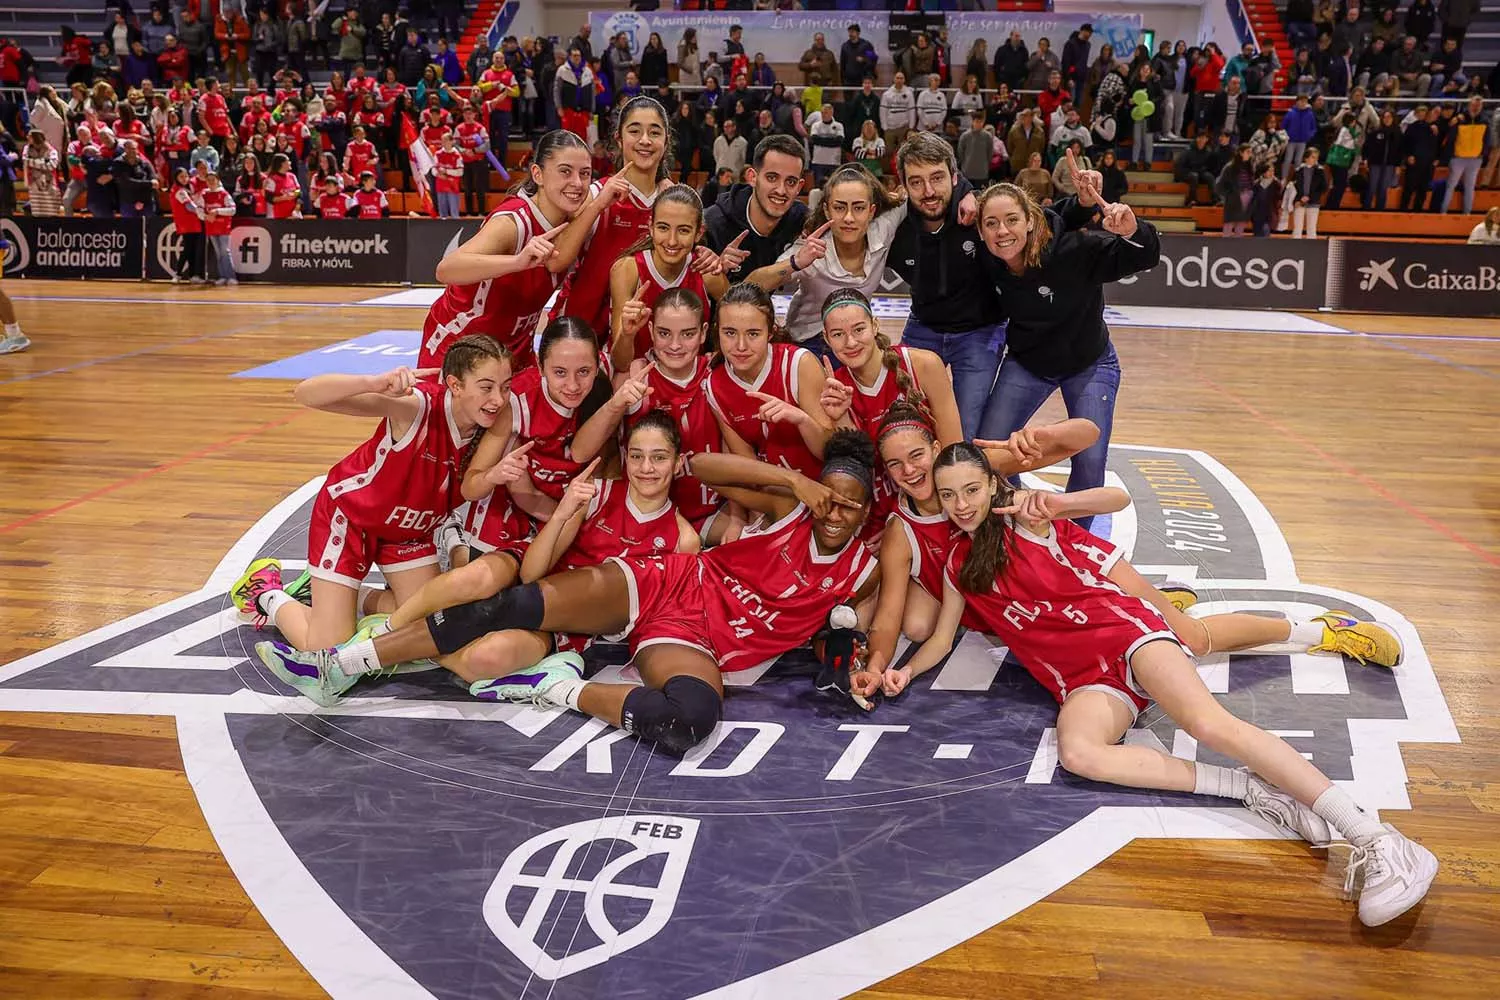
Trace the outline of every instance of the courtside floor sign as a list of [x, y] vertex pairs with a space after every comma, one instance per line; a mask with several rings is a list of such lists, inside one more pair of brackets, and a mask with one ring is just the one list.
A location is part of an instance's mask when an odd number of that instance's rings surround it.
[[[1045, 897], [1136, 838], [1270, 838], [1278, 835], [1233, 802], [1094, 784], [1057, 768], [1056, 703], [989, 638], [968, 632], [945, 662], [867, 714], [816, 694], [810, 653], [792, 652], [770, 667], [730, 675], [723, 723], [682, 761], [581, 714], [474, 701], [441, 670], [360, 682], [335, 709], [318, 710], [268, 675], [251, 651], [262, 634], [239, 624], [225, 591], [253, 557], [279, 556], [294, 573], [304, 558], [315, 480], [274, 505], [227, 553], [202, 589], [0, 668], [0, 710], [174, 715], [186, 771], [217, 843], [260, 912], [320, 984], [339, 1000], [545, 998], [560, 1000], [832, 1000], [924, 961]], [[1114, 445], [1107, 478], [1135, 500], [1112, 520], [1109, 533], [1146, 575], [1191, 582], [1201, 593], [1196, 615], [1247, 609], [1303, 618], [1332, 607], [1389, 623], [1406, 647], [1400, 668], [1366, 668], [1336, 656], [1273, 650], [1202, 658], [1199, 673], [1229, 710], [1284, 737], [1368, 808], [1409, 809], [1401, 743], [1457, 743], [1458, 735], [1418, 633], [1399, 612], [1368, 598], [1299, 581], [1286, 541], [1265, 506], [1228, 470], [1203, 452]], [[1226, 765], [1151, 707], [1126, 738], [1192, 759]], [[592, 676], [631, 679], [616, 646], [591, 651]], [[1330, 919], [1354, 919], [1348, 903], [1309, 885]]]
[[355, 338], [328, 345], [234, 374], [240, 378], [290, 379], [300, 380], [318, 375], [335, 373], [369, 375], [381, 374], [399, 366], [415, 367], [419, 351], [421, 330], [383, 329]]

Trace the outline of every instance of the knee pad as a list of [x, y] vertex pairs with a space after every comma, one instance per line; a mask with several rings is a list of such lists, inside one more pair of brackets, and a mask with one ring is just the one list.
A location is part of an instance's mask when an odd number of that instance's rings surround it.
[[511, 629], [535, 630], [540, 628], [544, 611], [544, 602], [539, 586], [533, 583], [510, 587], [497, 595], [435, 612], [426, 619], [430, 635], [440, 655], [449, 655], [490, 632]]
[[667, 680], [661, 689], [638, 688], [628, 693], [623, 707], [622, 728], [640, 738], [655, 741], [664, 752], [679, 758], [709, 735], [721, 717], [722, 699], [712, 686], [699, 678], [690, 676], [676, 676]]

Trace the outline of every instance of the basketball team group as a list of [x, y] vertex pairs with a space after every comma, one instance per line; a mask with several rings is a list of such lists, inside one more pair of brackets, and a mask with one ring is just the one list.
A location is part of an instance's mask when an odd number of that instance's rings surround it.
[[[1439, 868], [1433, 854], [1369, 812], [1283, 740], [1229, 714], [1200, 679], [1192, 656], [1278, 644], [1350, 658], [1368, 669], [1397, 668], [1402, 644], [1392, 629], [1333, 610], [1308, 621], [1245, 613], [1192, 616], [1189, 587], [1151, 584], [1089, 526], [1131, 501], [1103, 482], [1120, 369], [1104, 319], [1103, 285], [1156, 266], [1161, 246], [1151, 225], [1101, 197], [1098, 176], [1081, 170], [1078, 196], [1044, 208], [1010, 183], [972, 191], [942, 138], [915, 133], [898, 150], [899, 196], [855, 163], [828, 175], [811, 211], [801, 200], [806, 150], [785, 135], [761, 141], [746, 179], [706, 212], [695, 190], [669, 181], [670, 117], [653, 98], [625, 102], [614, 125], [615, 173], [596, 179], [585, 141], [559, 130], [537, 141], [524, 183], [436, 268], [445, 289], [426, 317], [417, 367], [370, 375], [316, 375], [295, 388], [302, 405], [364, 419], [374, 432], [330, 470], [312, 507], [306, 570], [293, 578], [273, 559], [256, 560], [231, 590], [238, 612], [281, 635], [255, 652], [278, 678], [322, 707], [407, 665], [440, 665], [464, 681], [473, 697], [581, 711], [680, 757], [711, 735], [724, 713], [724, 673], [755, 668], [811, 642], [822, 667], [807, 694], [873, 710], [881, 699], [922, 699], [914, 678], [944, 661], [962, 627], [994, 635], [1058, 703], [1058, 757], [1064, 770], [1093, 781], [1222, 797], [1318, 849], [1342, 838], [1351, 846], [1346, 889], [1367, 926], [1389, 922], [1421, 901]], [[1188, 761], [1121, 740], [1151, 702], [1190, 735], [1244, 769]], [[871, 301], [888, 266], [909, 283], [913, 310], [897, 346], [883, 332]], [[588, 680], [581, 652], [596, 639], [627, 644], [640, 684]], [[1018, 488], [1019, 475], [1069, 460], [1067, 491]], [[1051, 393], [1061, 392], [1069, 419], [1030, 423]], [[770, 292], [791, 291], [786, 321], [779, 323]]]

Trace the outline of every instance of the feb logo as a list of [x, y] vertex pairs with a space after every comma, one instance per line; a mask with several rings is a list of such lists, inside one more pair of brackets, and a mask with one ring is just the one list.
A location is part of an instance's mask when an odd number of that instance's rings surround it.
[[[474, 701], [437, 670], [363, 682], [335, 709], [316, 710], [265, 673], [250, 653], [257, 634], [237, 622], [224, 590], [251, 558], [271, 554], [300, 569], [315, 481], [272, 508], [225, 556], [201, 590], [0, 668], [0, 710], [123, 712], [175, 716], [186, 770], [217, 842], [262, 914], [321, 985], [336, 998], [475, 996], [532, 997], [791, 997], [814, 1000], [843, 996], [926, 960], [1043, 898], [1133, 839], [1276, 837], [1237, 804], [1091, 783], [1058, 769], [1054, 701], [988, 636], [964, 633], [945, 662], [869, 715], [816, 695], [809, 652], [729, 675], [724, 723], [681, 760], [582, 714]], [[1409, 809], [1400, 742], [1457, 742], [1457, 734], [1417, 632], [1397, 611], [1363, 597], [1301, 582], [1272, 516], [1234, 475], [1203, 453], [1114, 445], [1108, 481], [1131, 492], [1134, 505], [1099, 525], [1148, 577], [1192, 582], [1201, 596], [1195, 614], [1248, 609], [1303, 618], [1332, 606], [1391, 624], [1405, 644], [1405, 661], [1394, 672], [1289, 649], [1204, 657], [1199, 674], [1231, 711], [1281, 735], [1370, 808]], [[1150, 708], [1126, 738], [1190, 759], [1226, 764]], [[633, 679], [616, 646], [590, 650], [593, 677]]]

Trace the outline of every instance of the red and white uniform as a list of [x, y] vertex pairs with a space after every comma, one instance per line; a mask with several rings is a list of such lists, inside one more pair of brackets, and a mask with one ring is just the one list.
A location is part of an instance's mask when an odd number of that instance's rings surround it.
[[242, 145], [249, 143], [250, 137], [255, 134], [259, 121], [265, 120], [272, 126], [276, 125], [270, 111], [261, 106], [256, 106], [245, 112], [240, 121], [239, 128], [239, 134]]
[[806, 642], [826, 624], [827, 615], [836, 604], [847, 601], [862, 587], [876, 566], [875, 558], [864, 545], [852, 540], [832, 555], [819, 554], [813, 534], [813, 518], [804, 506], [800, 505], [775, 523], [702, 554], [676, 554], [658, 558], [630, 558], [613, 560], [628, 574], [631, 605], [628, 638], [632, 655], [647, 646], [669, 643], [697, 648], [714, 658], [722, 671], [750, 669]]
[[470, 505], [464, 527], [465, 536], [471, 546], [483, 552], [501, 552], [511, 554], [518, 564], [523, 560], [526, 552], [538, 528], [537, 522], [524, 511], [515, 505], [507, 490], [497, 486], [489, 495]]
[[318, 197], [317, 202], [320, 219], [340, 219], [349, 218], [354, 204], [351, 198], [343, 192], [332, 194], [324, 193]]
[[356, 74], [349, 77], [346, 84], [346, 88], [351, 96], [351, 102], [362, 101], [365, 94], [375, 94], [378, 81], [372, 76], [367, 75], [361, 76]]
[[350, 140], [346, 147], [344, 162], [345, 172], [357, 178], [367, 169], [377, 173], [378, 180], [378, 153], [374, 144], [368, 139], [362, 140]]
[[654, 512], [642, 514], [630, 499], [626, 480], [595, 480], [598, 492], [589, 505], [583, 522], [573, 542], [557, 563], [555, 572], [600, 564], [612, 557], [644, 557], [665, 555], [676, 551], [679, 540], [679, 524], [675, 507], [670, 501]]
[[232, 126], [225, 97], [221, 91], [212, 91], [203, 95], [199, 108], [199, 112], [206, 130], [214, 137], [228, 137], [232, 131]]
[[194, 201], [195, 195], [190, 188], [179, 185], [173, 187], [170, 197], [170, 208], [175, 228], [180, 233], [203, 233], [203, 222], [198, 213], [198, 208]]
[[169, 156], [174, 153], [184, 153], [190, 150], [193, 143], [192, 130], [184, 125], [173, 128], [164, 127], [158, 132], [157, 141], [157, 150], [165, 156]]
[[355, 112], [352, 124], [363, 126], [368, 134], [378, 131], [383, 132], [389, 123], [386, 113], [378, 108], [373, 111], [362, 109]]
[[289, 140], [298, 160], [306, 160], [308, 145], [312, 137], [312, 133], [304, 117], [300, 115], [288, 115], [275, 128], [276, 134]]
[[407, 89], [405, 85], [398, 82], [380, 83], [377, 88], [378, 99], [383, 109], [387, 114], [391, 113], [396, 101]]
[[[657, 269], [652, 251], [648, 249], [634, 254], [639, 283], [637, 292], [648, 311], [653, 310], [656, 302], [662, 293], [670, 288], [683, 287], [695, 293], [705, 307], [705, 315], [711, 303], [701, 274], [692, 270], [690, 256], [683, 264], [680, 272], [674, 280], [666, 280]], [[634, 340], [634, 357], [642, 358], [651, 347], [651, 331], [649, 322], [636, 332]]]
[[284, 173], [266, 175], [265, 186], [270, 212], [270, 217], [280, 219], [291, 218], [299, 206], [299, 199], [294, 197], [281, 201], [272, 201], [276, 196], [290, 194], [295, 195], [300, 194], [300, 184], [295, 174], [289, 170]]
[[[1015, 523], [1005, 572], [982, 594], [963, 593], [969, 609], [985, 631], [994, 634], [1007, 644], [1022, 666], [1061, 703], [1077, 690], [1100, 689], [1122, 700], [1138, 714], [1151, 700], [1136, 683], [1129, 668], [1129, 658], [1139, 646], [1155, 640], [1178, 641], [1160, 614], [1146, 601], [1126, 594], [1105, 575], [1122, 555], [1115, 546], [1069, 521], [1054, 521], [1047, 537], [1037, 536]], [[945, 566], [945, 580], [954, 587], [971, 544], [967, 534], [959, 539]]]
[[367, 191], [361, 187], [352, 194], [357, 207], [357, 217], [363, 219], [377, 219], [382, 217], [385, 210], [388, 206], [387, 194], [379, 190]]
[[714, 412], [752, 448], [763, 461], [795, 470], [815, 480], [821, 476], [822, 461], [812, 454], [795, 426], [784, 422], [769, 424], [759, 419], [760, 401], [749, 396], [749, 392], [759, 392], [798, 405], [798, 360], [810, 352], [787, 343], [770, 343], [767, 359], [760, 373], [753, 382], [743, 381], [726, 363], [714, 369], [707, 380], [707, 395]]
[[133, 119], [128, 123], [121, 121], [116, 123], [114, 130], [117, 141], [122, 143], [127, 140], [135, 142], [138, 152], [145, 156], [150, 150], [150, 144], [147, 130], [143, 122], [139, 119]]
[[[562, 278], [542, 266], [471, 284], [447, 286], [438, 301], [430, 308], [424, 323], [418, 368], [439, 368], [448, 346], [455, 339], [470, 334], [489, 334], [513, 353], [513, 370], [520, 371], [535, 361], [533, 343], [545, 306], [558, 287]], [[517, 230], [516, 248], [556, 226], [544, 216], [532, 196], [521, 193], [506, 198], [490, 216], [510, 216]]]
[[436, 383], [419, 383], [413, 390], [422, 402], [416, 417], [400, 441], [392, 438], [388, 421], [384, 421], [370, 439], [331, 469], [313, 507], [309, 535], [308, 564], [312, 576], [357, 588], [375, 564], [387, 573], [436, 563], [437, 556], [431, 536], [435, 524], [461, 503], [462, 462], [469, 442], [460, 436], [446, 387]]
[[509, 113], [512, 109], [513, 99], [510, 94], [510, 90], [518, 85], [510, 69], [502, 64], [499, 70], [492, 66], [483, 72], [478, 80], [480, 93], [485, 95], [484, 102], [487, 111], [492, 112], [498, 111]]
[[[862, 386], [846, 366], [835, 370], [835, 378], [852, 389], [852, 399], [849, 414], [857, 427], [876, 441], [880, 425], [891, 405], [903, 397], [896, 374], [882, 366], [873, 386]], [[898, 491], [882, 468], [876, 472], [870, 512], [862, 535], [868, 539], [877, 535], [896, 506]], [[897, 365], [911, 380], [912, 388], [921, 389], [908, 347], [898, 346], [893, 349], [897, 356]], [[939, 587], [931, 593], [940, 599], [942, 592], [940, 576]]]
[[230, 235], [233, 219], [236, 207], [230, 192], [221, 186], [217, 189], [207, 189], [200, 196], [205, 211], [204, 232], [208, 236]]
[[449, 193], [456, 194], [460, 192], [463, 173], [463, 165], [462, 154], [456, 149], [440, 149], [433, 154], [436, 165], [435, 190], [439, 193]]
[[572, 316], [587, 322], [596, 333], [606, 337], [610, 327], [610, 301], [609, 284], [610, 270], [623, 252], [649, 231], [652, 209], [656, 196], [654, 192], [646, 194], [632, 188], [626, 196], [615, 202], [602, 212], [577, 262], [568, 275], [560, 297], [549, 318]]
[[456, 126], [455, 130], [457, 146], [465, 163], [477, 162], [485, 159], [487, 155], [478, 148], [488, 143], [488, 129], [478, 122], [469, 122], [465, 121]]
[[[626, 434], [648, 410], [659, 409], [668, 412], [676, 423], [681, 441], [681, 456], [685, 462], [698, 453], [721, 453], [725, 450], [719, 427], [708, 401], [705, 388], [709, 369], [709, 357], [699, 355], [694, 373], [685, 382], [679, 382], [666, 375], [659, 367], [652, 369], [646, 378], [652, 391], [645, 401], [628, 415], [625, 422]], [[671, 496], [673, 504], [688, 521], [701, 530], [704, 522], [718, 510], [720, 499], [717, 493], [689, 473], [674, 479]], [[642, 357], [651, 358], [649, 352]]]
[[423, 115], [420, 131], [420, 136], [424, 143], [435, 157], [442, 147], [442, 137], [451, 130], [445, 117], [434, 120], [434, 116]]
[[[911, 555], [909, 577], [936, 600], [941, 601], [944, 595], [944, 576], [948, 558], [958, 541], [964, 534], [942, 512], [932, 515], [922, 515], [913, 510], [909, 500], [898, 498], [885, 524], [887, 529], [905, 532]], [[972, 610], [966, 607], [961, 622], [966, 628], [983, 630], [983, 626]]]
[[510, 405], [512, 417], [512, 430], [519, 444], [531, 441], [536, 442], [527, 454], [530, 474], [537, 491], [555, 500], [561, 498], [568, 484], [582, 470], [584, 463], [572, 459], [571, 441], [579, 426], [576, 411], [553, 400], [540, 370], [534, 364], [515, 375], [510, 387]]

